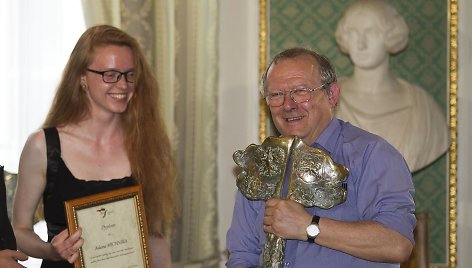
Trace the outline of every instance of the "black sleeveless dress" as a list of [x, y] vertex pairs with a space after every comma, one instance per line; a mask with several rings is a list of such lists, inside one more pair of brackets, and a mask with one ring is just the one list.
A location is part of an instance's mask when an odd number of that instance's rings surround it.
[[[47, 182], [45, 190], [43, 194], [44, 210], [44, 215], [48, 231], [48, 243], [56, 235], [66, 228], [66, 218], [64, 206], [64, 201], [113, 190], [138, 184], [133, 177], [127, 177], [120, 179], [115, 179], [108, 181], [86, 181], [75, 178], [66, 165], [61, 157], [60, 139], [56, 128], [46, 128], [44, 131], [46, 139], [47, 151]], [[72, 268], [74, 264], [70, 264], [66, 261], [59, 262], [47, 260], [43, 260], [41, 267], [48, 268], [56, 268], [61, 267], [68, 268]]]

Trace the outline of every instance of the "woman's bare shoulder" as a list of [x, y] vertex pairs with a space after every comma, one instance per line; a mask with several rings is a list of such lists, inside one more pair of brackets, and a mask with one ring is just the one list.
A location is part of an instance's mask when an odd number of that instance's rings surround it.
[[36, 147], [40, 146], [41, 148], [44, 144], [45, 146], [45, 135], [43, 129], [38, 129], [30, 134], [26, 142], [26, 144], [29, 144], [35, 147]]
[[45, 135], [43, 129], [39, 129], [29, 135], [25, 143], [23, 150], [23, 154], [27, 154], [40, 155], [44, 154], [46, 151], [46, 146]]
[[41, 129], [30, 134], [24, 146], [23, 150], [21, 154], [19, 166], [19, 177], [25, 178], [29, 178], [33, 179], [37, 177], [35, 174], [40, 174], [45, 175], [47, 163], [46, 154], [46, 144], [44, 131]]

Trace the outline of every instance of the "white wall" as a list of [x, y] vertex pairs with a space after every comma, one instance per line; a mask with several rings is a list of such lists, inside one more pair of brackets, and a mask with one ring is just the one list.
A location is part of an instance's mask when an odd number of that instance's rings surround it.
[[0, 43], [0, 73], [3, 79], [0, 88], [0, 112], [2, 123], [2, 131], [0, 131], [0, 163], [5, 166], [5, 170], [17, 174], [20, 153], [29, 134], [37, 130], [46, 117], [63, 69], [77, 40], [85, 29], [80, 0], [66, 0], [30, 1], [26, 0], [14, 1], [6, 1], [0, 0], [0, 35], [3, 39]]
[[[251, 143], [258, 143], [258, 36], [259, 32], [258, 23], [258, 0], [221, 0], [220, 5], [220, 52], [219, 91], [218, 148], [218, 196], [219, 222], [218, 231], [220, 239], [220, 247], [222, 254], [225, 249], [225, 241], [226, 233], [231, 221], [235, 193], [237, 189], [233, 172], [235, 165], [232, 159], [232, 155], [236, 150], [243, 149]], [[224, 254], [221, 267], [224, 267]]]
[[[258, 30], [258, 0], [222, 0], [220, 8], [220, 74], [218, 164], [219, 185], [218, 190], [220, 223], [218, 228], [221, 252], [225, 249], [225, 235], [231, 219], [234, 196], [236, 189], [234, 176], [232, 170], [234, 166], [231, 156], [235, 150], [242, 149], [251, 143], [258, 143], [258, 108], [257, 104], [258, 66]], [[472, 262], [472, 256], [469, 251], [472, 247], [472, 193], [472, 167], [471, 163], [472, 155], [472, 145], [470, 139], [472, 135], [472, 125], [470, 117], [472, 108], [472, 78], [470, 74], [472, 70], [472, 18], [466, 14], [472, 13], [472, 1], [464, 0], [459, 0], [459, 85], [458, 96], [459, 100], [458, 159], [458, 209], [457, 232], [458, 236], [457, 247], [457, 268], [468, 268]]]

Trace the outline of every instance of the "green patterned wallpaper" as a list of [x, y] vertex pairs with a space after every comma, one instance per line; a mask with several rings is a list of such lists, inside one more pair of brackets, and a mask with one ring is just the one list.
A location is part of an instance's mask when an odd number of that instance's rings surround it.
[[[397, 0], [391, 2], [405, 19], [410, 29], [410, 38], [408, 48], [401, 53], [391, 58], [391, 68], [393, 72], [404, 79], [421, 86], [431, 94], [442, 108], [446, 116], [448, 104], [447, 75], [448, 71], [447, 58], [447, 0]], [[339, 77], [351, 75], [352, 71], [352, 64], [348, 56], [341, 54], [334, 37], [336, 25], [346, 7], [353, 0], [338, 0], [334, 1], [318, 0], [268, 0], [269, 8], [269, 53], [271, 57], [283, 49], [295, 46], [301, 46], [317, 50], [328, 56], [333, 61]], [[416, 190], [415, 200], [418, 212], [427, 212], [429, 216], [429, 244], [430, 262], [436, 264], [443, 264], [448, 263], [448, 196], [447, 157], [443, 156], [430, 166], [414, 174], [413, 178]]]

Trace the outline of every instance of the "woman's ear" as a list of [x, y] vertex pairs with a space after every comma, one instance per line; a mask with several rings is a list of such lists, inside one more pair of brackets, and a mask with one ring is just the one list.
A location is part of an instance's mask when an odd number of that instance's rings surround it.
[[80, 80], [80, 84], [83, 90], [87, 90], [88, 88], [85, 76], [81, 76]]

